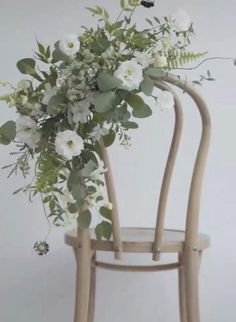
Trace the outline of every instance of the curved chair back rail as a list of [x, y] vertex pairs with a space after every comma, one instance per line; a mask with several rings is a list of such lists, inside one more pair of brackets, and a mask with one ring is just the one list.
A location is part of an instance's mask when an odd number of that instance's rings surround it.
[[[203, 179], [209, 146], [211, 127], [211, 123], [207, 105], [194, 87], [177, 77], [172, 75], [168, 75], [161, 80], [154, 79], [157, 88], [168, 91], [173, 94], [175, 102], [175, 123], [173, 135], [163, 178], [160, 194], [158, 207], [154, 241], [153, 244], [153, 260], [159, 260], [162, 247], [162, 243], [165, 221], [166, 209], [171, 181], [182, 133], [183, 123], [183, 112], [180, 100], [170, 84], [181, 89], [192, 98], [196, 105], [200, 114], [202, 123], [202, 131], [201, 138], [195, 162], [191, 183], [188, 202], [188, 206], [186, 220], [186, 229], [185, 246], [186, 250], [197, 250], [200, 202]], [[106, 184], [109, 200], [113, 205], [112, 215], [113, 237], [113, 248], [115, 255], [115, 259], [121, 259], [122, 251], [122, 244], [119, 219], [118, 208], [114, 184], [111, 167], [108, 155], [107, 149], [102, 147], [102, 155], [105, 166], [108, 170], [105, 175]]]

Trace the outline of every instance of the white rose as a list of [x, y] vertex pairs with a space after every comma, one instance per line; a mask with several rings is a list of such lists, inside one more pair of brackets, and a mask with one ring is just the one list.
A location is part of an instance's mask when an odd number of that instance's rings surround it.
[[139, 52], [135, 54], [135, 58], [132, 60], [139, 64], [145, 69], [146, 68], [153, 63], [154, 60], [151, 54], [147, 52]]
[[32, 119], [28, 117], [21, 117], [16, 120], [16, 136], [21, 142], [27, 144], [31, 149], [35, 148], [39, 142], [41, 137], [37, 123]]
[[173, 108], [175, 104], [174, 97], [169, 91], [162, 91], [157, 98], [157, 102], [158, 106], [161, 110], [167, 109], [171, 109]]
[[158, 53], [154, 56], [154, 67], [162, 68], [167, 66], [167, 59], [165, 55], [162, 55]]
[[191, 18], [187, 12], [184, 10], [180, 9], [171, 15], [170, 19], [171, 23], [176, 31], [181, 32], [183, 32], [188, 31], [192, 23]]
[[77, 36], [72, 34], [71, 34], [64, 36], [62, 40], [60, 41], [59, 46], [59, 47], [62, 52], [63, 53], [68, 56], [74, 56], [80, 49], [80, 42]]
[[126, 61], [128, 62], [123, 62], [114, 73], [115, 77], [121, 80], [123, 84], [123, 88], [129, 90], [134, 90], [139, 89], [140, 84], [143, 80], [143, 69], [141, 65], [134, 61]]
[[71, 160], [74, 156], [78, 156], [84, 148], [84, 143], [82, 138], [74, 131], [67, 130], [62, 132], [57, 133], [55, 141], [55, 150], [58, 154], [63, 156], [69, 160]]
[[46, 85], [45, 83], [45, 89], [44, 96], [42, 100], [42, 103], [46, 105], [48, 105], [49, 102], [51, 98], [52, 97], [57, 94], [57, 90], [58, 90], [56, 86], [52, 87], [51, 86], [48, 82]]

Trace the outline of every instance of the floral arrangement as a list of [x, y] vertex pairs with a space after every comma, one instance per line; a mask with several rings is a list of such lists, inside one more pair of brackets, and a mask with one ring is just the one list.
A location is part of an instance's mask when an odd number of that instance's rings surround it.
[[[150, 8], [154, 6], [154, 1], [120, 0], [121, 11], [116, 21], [111, 22], [109, 14], [105, 9], [98, 6], [94, 8], [87, 8], [93, 15], [99, 17], [99, 25], [96, 29], [84, 27], [79, 35], [66, 35], [51, 48], [38, 42], [34, 58], [26, 58], [18, 61], [17, 66], [21, 73], [28, 76], [19, 82], [16, 88], [8, 82], [1, 82], [1, 86], [10, 86], [12, 93], [0, 96], [0, 100], [5, 101], [11, 107], [15, 106], [18, 117], [16, 121], [9, 121], [0, 127], [0, 143], [6, 145], [14, 141], [17, 151], [12, 153], [17, 158], [15, 162], [5, 167], [10, 169], [10, 175], [19, 171], [26, 177], [33, 175], [29, 183], [18, 189], [14, 194], [22, 191], [29, 194], [30, 199], [39, 194], [42, 199], [44, 210], [55, 225], [64, 226], [72, 220], [76, 219], [80, 228], [84, 229], [89, 227], [91, 222], [91, 209], [95, 208], [99, 218], [96, 228], [97, 239], [110, 239], [112, 232], [111, 220], [112, 204], [107, 201], [103, 176], [106, 171], [101, 155], [101, 146], [109, 147], [117, 139], [125, 148], [130, 145], [129, 131], [138, 128], [137, 119], [151, 116], [153, 110], [145, 102], [145, 96], [151, 96], [160, 108], [173, 108], [174, 100], [171, 93], [163, 91], [156, 97], [153, 93], [154, 79], [161, 79], [169, 72], [179, 69], [182, 65], [203, 57], [207, 53], [193, 53], [188, 50], [194, 30], [191, 19], [185, 11], [179, 10], [169, 17], [159, 18], [154, 16], [152, 20], [146, 19], [147, 28], [140, 31], [132, 20], [137, 7]], [[35, 243], [34, 248], [41, 255], [47, 253], [49, 248], [46, 240]], [[213, 80], [209, 72], [207, 76], [200, 79]]]

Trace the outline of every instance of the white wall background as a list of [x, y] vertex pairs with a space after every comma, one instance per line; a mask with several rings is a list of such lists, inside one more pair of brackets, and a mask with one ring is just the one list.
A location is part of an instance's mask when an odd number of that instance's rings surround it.
[[[0, 171], [0, 322], [64, 322], [73, 320], [74, 288], [75, 265], [72, 251], [63, 244], [63, 231], [54, 229], [50, 237], [51, 251], [47, 257], [39, 258], [32, 250], [33, 242], [44, 237], [47, 227], [39, 201], [30, 205], [23, 195], [13, 197], [10, 193], [21, 185], [21, 177], [14, 177], [7, 181], [5, 171]], [[212, 248], [206, 252], [203, 260], [201, 284], [202, 322], [234, 321], [236, 314], [236, 262], [235, 249], [236, 169], [235, 130], [236, 110], [236, 71], [230, 62], [213, 62], [188, 76], [192, 81], [208, 68], [212, 70], [217, 83], [207, 83], [202, 91], [208, 103], [212, 117], [213, 131], [212, 143], [206, 176], [201, 211], [201, 229], [212, 237]], [[83, 7], [87, 5], [107, 5], [113, 14], [118, 6], [118, 0], [105, 1], [65, 0], [38, 1], [34, 0], [0, 0], [0, 37], [1, 41], [0, 64], [0, 79], [17, 82], [21, 76], [14, 65], [17, 60], [31, 55], [36, 37], [44, 43], [54, 43], [63, 33], [80, 31], [80, 26], [94, 23]], [[131, 224], [149, 226], [153, 225], [155, 216], [157, 194], [159, 190], [163, 163], [163, 155], [167, 150], [172, 128], [173, 113], [155, 111], [152, 118], [142, 121], [140, 130], [133, 134], [133, 146], [129, 152], [118, 146], [112, 147], [112, 154], [118, 191], [122, 223], [125, 227]], [[120, 321], [151, 322], [158, 321], [173, 322], [177, 321], [178, 308], [177, 299], [177, 277], [175, 273], [145, 274], [133, 275], [102, 271], [98, 271], [96, 322]], [[140, 10], [136, 21], [141, 21], [146, 14], [167, 15], [179, 7], [186, 9], [192, 16], [195, 23], [196, 37], [193, 45], [194, 49], [201, 51], [209, 50], [209, 55], [234, 56], [236, 51], [236, 22], [235, 18], [236, 4], [235, 0], [160, 0], [153, 11]], [[175, 181], [171, 193], [171, 204], [168, 209], [168, 227], [183, 227], [187, 188], [191, 167], [192, 156], [196, 142], [195, 135], [199, 134], [199, 120], [189, 101], [184, 97], [186, 116], [185, 136], [175, 173]], [[0, 147], [0, 166], [12, 162], [9, 153], [13, 147]], [[10, 118], [15, 119], [14, 111], [1, 104], [0, 116], [1, 124]]]

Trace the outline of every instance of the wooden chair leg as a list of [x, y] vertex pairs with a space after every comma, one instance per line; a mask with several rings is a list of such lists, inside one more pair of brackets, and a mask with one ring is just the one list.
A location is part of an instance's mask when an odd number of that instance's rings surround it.
[[91, 254], [89, 234], [87, 230], [81, 230], [78, 234], [78, 246], [75, 250], [76, 262], [77, 267], [76, 278], [76, 292], [75, 309], [75, 313], [74, 322], [87, 322], [88, 318], [89, 303], [90, 289], [91, 262]]
[[94, 321], [95, 307], [96, 286], [96, 268], [95, 264], [96, 260], [96, 254], [94, 254], [92, 258], [91, 265], [91, 269], [90, 286], [90, 292], [89, 305], [88, 318], [88, 322], [92, 322]]
[[199, 256], [198, 251], [191, 251], [190, 254], [185, 254], [184, 260], [185, 274], [185, 287], [186, 301], [187, 321], [190, 322], [200, 322], [200, 318], [199, 295]]
[[185, 281], [185, 272], [183, 262], [182, 254], [179, 254], [179, 259], [180, 267], [178, 271], [179, 292], [179, 302], [180, 320], [182, 322], [187, 322], [187, 315], [186, 304], [186, 300]]

